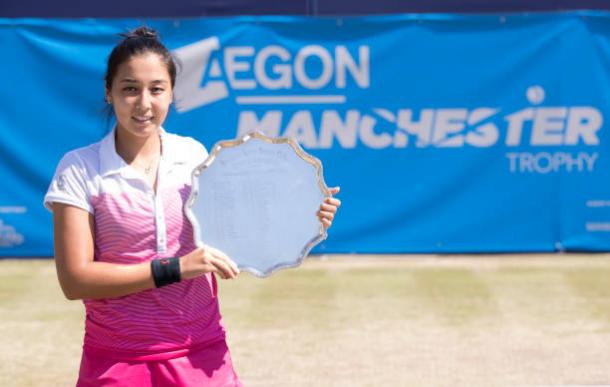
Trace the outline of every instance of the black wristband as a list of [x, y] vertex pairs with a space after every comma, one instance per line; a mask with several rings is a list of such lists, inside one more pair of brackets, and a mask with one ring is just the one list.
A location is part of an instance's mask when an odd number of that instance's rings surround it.
[[153, 259], [151, 262], [151, 270], [153, 279], [156, 287], [160, 287], [165, 286], [177, 282], [181, 281], [180, 262], [179, 256], [171, 258]]

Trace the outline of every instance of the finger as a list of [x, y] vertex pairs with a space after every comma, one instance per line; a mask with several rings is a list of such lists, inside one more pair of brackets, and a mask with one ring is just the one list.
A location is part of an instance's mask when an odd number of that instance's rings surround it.
[[217, 258], [216, 263], [217, 267], [221, 270], [222, 270], [226, 277], [229, 278], [235, 278], [238, 272], [234, 269], [224, 257], [220, 258]]
[[323, 224], [324, 228], [328, 228], [332, 225], [332, 221], [329, 220], [325, 218], [321, 218], [323, 219], [320, 219], [321, 223]]
[[325, 211], [329, 212], [336, 213], [337, 209], [337, 207], [332, 205], [323, 203], [320, 207], [320, 208], [321, 211]]
[[219, 258], [222, 254], [220, 251], [211, 247], [206, 245], [203, 250], [204, 252], [202, 258], [202, 260], [206, 269], [205, 272], [212, 272], [217, 274], [223, 279], [227, 279], [226, 269], [225, 271], [219, 264], [220, 260]]
[[231, 259], [228, 256], [224, 255], [222, 259], [223, 261], [227, 266], [231, 272], [233, 277], [237, 276], [237, 273], [238, 275], [240, 271], [236, 263]]
[[212, 253], [208, 250], [206, 250], [206, 252], [203, 258], [204, 268], [204, 272], [208, 272], [215, 273], [221, 277], [221, 278], [226, 279], [226, 275], [221, 271], [223, 270], [219, 270], [218, 266], [216, 263], [217, 260]]
[[331, 222], [334, 218], [334, 213], [330, 212], [322, 211], [318, 211], [317, 213], [318, 217], [320, 220], [325, 219], [331, 220]]
[[340, 192], [340, 187], [338, 186], [334, 187], [333, 187], [328, 190], [331, 192], [331, 195], [335, 195]]
[[341, 201], [338, 199], [331, 197], [327, 197], [324, 199], [324, 203], [332, 205], [336, 207], [338, 207], [341, 205]]
[[236, 263], [223, 252], [221, 250], [211, 247], [209, 247], [210, 252], [214, 255], [214, 257], [223, 261], [229, 266], [234, 275], [237, 275], [240, 271]]
[[212, 261], [215, 267], [215, 272], [216, 272], [224, 279], [231, 279], [235, 277], [236, 275], [231, 269], [228, 264], [221, 259], [216, 258]]

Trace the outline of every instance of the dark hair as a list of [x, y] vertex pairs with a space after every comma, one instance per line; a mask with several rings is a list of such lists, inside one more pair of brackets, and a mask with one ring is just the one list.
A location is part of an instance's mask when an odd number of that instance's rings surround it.
[[176, 77], [176, 64], [168, 49], [159, 41], [157, 31], [144, 26], [142, 26], [123, 34], [119, 34], [124, 38], [121, 42], [115, 46], [108, 58], [107, 69], [104, 79], [107, 91], [111, 89], [112, 83], [120, 65], [134, 56], [149, 52], [157, 53], [167, 68], [170, 77], [172, 89], [174, 85]]

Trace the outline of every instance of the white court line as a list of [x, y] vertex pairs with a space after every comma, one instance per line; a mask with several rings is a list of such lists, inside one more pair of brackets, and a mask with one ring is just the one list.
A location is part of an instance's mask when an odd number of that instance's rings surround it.
[[333, 103], [338, 104], [342, 104], [346, 102], [346, 97], [343, 95], [316, 95], [312, 96], [294, 95], [288, 95], [284, 96], [244, 96], [236, 97], [236, 102], [239, 104], [252, 104], [250, 105], [259, 104], [329, 104]]

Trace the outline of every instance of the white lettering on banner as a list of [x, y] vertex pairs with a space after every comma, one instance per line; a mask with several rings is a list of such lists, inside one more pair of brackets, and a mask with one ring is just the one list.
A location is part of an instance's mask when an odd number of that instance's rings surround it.
[[252, 57], [254, 53], [254, 48], [247, 46], [245, 47], [227, 47], [224, 51], [224, 61], [228, 80], [233, 89], [243, 89], [241, 90], [255, 89], [257, 85], [255, 81], [250, 79], [238, 79], [236, 75], [238, 72], [247, 73], [250, 71], [250, 62], [246, 60], [239, 61], [237, 58], [242, 57]]
[[[292, 86], [292, 80], [290, 66], [285, 63], [290, 60], [290, 53], [284, 48], [280, 46], [272, 45], [262, 49], [255, 60], [255, 76], [263, 87], [270, 90], [283, 89], [290, 89]], [[276, 76], [279, 75], [276, 79], [270, 78], [265, 69], [266, 63], [271, 57], [276, 57], [280, 59], [281, 63], [272, 65], [272, 74]]]
[[[531, 85], [524, 93], [530, 105], [508, 110], [497, 106], [462, 107], [458, 106], [427, 107], [415, 109], [408, 107], [389, 108], [379, 107], [361, 109], [349, 104], [346, 88], [370, 89], [370, 49], [368, 45], [349, 46], [343, 45], [326, 46], [310, 44], [295, 48], [274, 44], [258, 47], [247, 45], [221, 47], [218, 37], [211, 37], [174, 50], [174, 54], [183, 65], [174, 90], [177, 110], [182, 113], [232, 96], [237, 107], [248, 106], [239, 110], [236, 129], [238, 137], [256, 129], [271, 136], [290, 136], [306, 147], [312, 149], [329, 149], [336, 146], [345, 149], [353, 149], [360, 146], [380, 150], [390, 148], [421, 148], [504, 147], [516, 150], [506, 153], [510, 173], [592, 172], [599, 154], [581, 148], [600, 146], [600, 131], [604, 123], [602, 112], [594, 106], [543, 106], [548, 93], [539, 85]], [[572, 151], [562, 150], [538, 152], [523, 148], [550, 147], [580, 147]], [[281, 108], [296, 105], [298, 110]], [[270, 106], [267, 111], [260, 106]]]
[[362, 143], [371, 148], [376, 149], [382, 149], [388, 147], [392, 144], [392, 136], [384, 132], [380, 133], [376, 133], [374, 129], [377, 121], [376, 119], [372, 117], [367, 115], [363, 115], [359, 126], [360, 128], [360, 136]]
[[311, 114], [307, 111], [297, 111], [285, 129], [283, 136], [292, 138], [306, 147], [315, 147], [317, 144], [316, 132]]
[[531, 145], [575, 145], [581, 142], [587, 145], [599, 145], [599, 139], [596, 132], [602, 127], [603, 119], [600, 111], [592, 107], [552, 107], [548, 108], [528, 108], [508, 115], [504, 118], [509, 122], [506, 139], [506, 146], [519, 146], [523, 141], [523, 129], [528, 121], [532, 123]]
[[610, 223], [608, 220], [608, 211], [610, 207], [610, 199], [596, 198], [598, 199], [592, 199], [586, 200], [585, 205], [589, 211], [587, 211], [590, 216], [596, 220], [585, 220], [585, 228], [587, 232], [610, 232]]
[[[477, 147], [492, 147], [500, 141], [501, 129], [491, 120], [499, 110], [491, 108], [461, 109], [426, 109], [416, 112], [411, 109], [400, 109], [396, 114], [386, 109], [376, 108], [371, 114], [363, 113], [357, 109], [352, 109], [342, 112], [335, 110], [322, 110], [318, 126], [311, 110], [299, 110], [291, 114], [278, 110], [272, 110], [260, 113], [252, 110], [241, 111], [238, 118], [237, 135], [242, 135], [256, 129], [272, 136], [290, 136], [294, 134], [306, 147], [326, 149], [331, 147], [335, 141], [343, 148], [349, 149], [357, 146], [358, 141], [363, 145], [376, 149], [381, 149], [390, 147], [401, 148], [407, 147], [412, 140], [415, 147], [462, 147], [466, 145]], [[536, 146], [561, 146], [582, 145], [595, 146], [600, 144], [598, 134], [603, 122], [601, 114], [597, 109], [586, 107], [566, 107], [564, 108], [528, 108], [506, 116], [508, 122], [505, 144], [511, 147], [527, 145]], [[532, 121], [531, 136], [526, 143], [523, 128], [527, 120]], [[389, 128], [380, 122], [391, 124]]]
[[[502, 143], [507, 147], [529, 146], [547, 146], [600, 145], [599, 133], [604, 121], [600, 110], [592, 106], [542, 106], [547, 93], [540, 85], [532, 85], [524, 93], [531, 106], [498, 116], [502, 109], [495, 107], [477, 107], [473, 108], [453, 107], [413, 109], [401, 108], [394, 111], [384, 108], [363, 111], [353, 107], [341, 110], [299, 110], [290, 114], [276, 108], [266, 111], [246, 109], [239, 112], [237, 132], [241, 134], [257, 128], [271, 134], [282, 135], [293, 135], [308, 148], [329, 148], [335, 143], [344, 148], [353, 148], [360, 144], [374, 149], [416, 147], [490, 147]], [[349, 76], [355, 87], [367, 90], [370, 86], [370, 46], [362, 45], [349, 49], [344, 44], [330, 47], [314, 44], [305, 45], [295, 50], [274, 43], [260, 48], [248, 45], [221, 47], [218, 37], [210, 37], [173, 51], [183, 65], [174, 90], [177, 110], [182, 113], [225, 98], [236, 92], [247, 91], [246, 95], [234, 95], [236, 105], [342, 105], [347, 103], [347, 96], [341, 93], [348, 85]], [[295, 94], [293, 90], [304, 90], [317, 93]], [[282, 95], [269, 92], [283, 90]], [[316, 123], [314, 113], [319, 117]]]
[[239, 116], [238, 125], [238, 137], [252, 131], [260, 131], [270, 136], [276, 137], [280, 136], [291, 137], [306, 147], [327, 149], [331, 148], [335, 139], [343, 148], [355, 148], [358, 140], [366, 146], [375, 149], [382, 149], [405, 141], [405, 136], [399, 132], [391, 133], [375, 131], [378, 120], [372, 116], [364, 114], [355, 109], [346, 112], [343, 119], [338, 111], [326, 110], [322, 112], [320, 129], [318, 137], [313, 117], [309, 110], [299, 110], [291, 115], [283, 131], [281, 131], [283, 115], [283, 111], [267, 111], [260, 120], [255, 111], [242, 111]]
[[610, 207], [610, 200], [588, 200], [586, 203], [586, 207], [593, 208]]
[[564, 152], [557, 152], [553, 153], [545, 152], [536, 153], [524, 152], [510, 152], [505, 154], [509, 161], [509, 171], [512, 173], [534, 173], [545, 174], [553, 172], [592, 172], [599, 155], [598, 153], [579, 152], [575, 154]]
[[351, 55], [346, 46], [339, 45], [335, 47], [336, 69], [336, 84], [337, 88], [344, 89], [347, 85], [347, 71], [358, 86], [358, 87], [364, 89], [369, 88], [370, 84], [370, 51], [368, 45], [362, 45], [358, 47], [358, 62], [355, 61], [353, 56]]
[[[333, 65], [332, 64], [333, 60], [327, 50], [320, 46], [314, 45], [310, 45], [302, 48], [298, 53], [295, 59], [295, 75], [300, 84], [309, 89], [320, 89], [327, 85], [331, 79], [333, 71], [332, 69]], [[305, 69], [305, 62], [310, 57], [316, 57], [322, 62], [322, 71], [318, 78], [310, 78]]]
[[[281, 85], [287, 89], [292, 87], [292, 72], [300, 85], [309, 89], [319, 89], [329, 85], [335, 72], [335, 88], [345, 89], [347, 85], [347, 72], [351, 75], [356, 84], [361, 88], [368, 88], [370, 84], [369, 67], [369, 46], [362, 46], [358, 47], [358, 63], [345, 46], [335, 46], [334, 58], [324, 46], [314, 45], [309, 45], [301, 48], [297, 53], [294, 63], [294, 72], [288, 62], [291, 58], [290, 52], [279, 46], [267, 46], [257, 56], [255, 62], [255, 72], [256, 80], [264, 87], [271, 89], [279, 88], [271, 82], [265, 71], [266, 61], [273, 53], [282, 60], [281, 64], [272, 66], [274, 74], [280, 74], [282, 81]], [[306, 61], [311, 58], [318, 58], [323, 68], [317, 78], [307, 73], [306, 68]]]
[[20, 245], [24, 243], [24, 238], [22, 234], [18, 233], [14, 227], [8, 224], [5, 224], [1, 218], [0, 220], [0, 247], [12, 247]]
[[[484, 108], [478, 108], [471, 111], [464, 109], [423, 109], [417, 115], [411, 109], [402, 109], [398, 111], [397, 129], [401, 129], [411, 135], [416, 137], [416, 147], [434, 146], [441, 147], [470, 145], [480, 147], [485, 147], [495, 145], [500, 137], [500, 129], [492, 122], [484, 122], [489, 118], [495, 115], [500, 109]], [[597, 133], [601, 128], [603, 123], [602, 116], [598, 109], [587, 107], [560, 107], [558, 108], [529, 108], [507, 115], [505, 118], [508, 123], [505, 143], [509, 146], [519, 146], [524, 144], [524, 128], [528, 122], [532, 125], [531, 137], [527, 144], [535, 146], [562, 145], [576, 145], [580, 143], [588, 145], [599, 145], [599, 139]]]
[[[174, 89], [177, 112], [185, 112], [214, 102], [229, 96], [229, 90], [244, 90], [263, 89], [268, 90], [293, 89], [295, 80], [300, 87], [310, 90], [318, 90], [333, 86], [333, 93], [348, 86], [348, 73], [358, 88], [367, 89], [370, 85], [370, 51], [367, 45], [358, 46], [358, 58], [354, 58], [346, 46], [338, 45], [330, 49], [320, 45], [309, 45], [302, 47], [294, 54], [284, 47], [277, 45], [266, 46], [258, 51], [252, 46], [228, 46], [221, 49], [218, 37], [211, 37], [177, 49], [172, 52], [183, 65]], [[287, 104], [311, 95], [284, 95], [236, 96], [235, 100], [239, 104], [255, 104], [267, 97], [273, 97], [274, 104], [283, 104], [285, 98]], [[344, 103], [345, 95], [320, 95], [320, 101], [312, 103]], [[322, 70], [317, 74], [312, 74], [307, 65], [310, 61], [319, 63]], [[222, 65], [218, 62], [222, 57]]]
[[589, 232], [610, 232], [610, 222], [586, 222], [586, 230]]
[[356, 110], [350, 110], [345, 113], [345, 120], [341, 118], [337, 111], [323, 111], [322, 118], [323, 124], [320, 131], [319, 143], [319, 147], [328, 149], [332, 147], [333, 139], [336, 139], [342, 148], [354, 148], [356, 145], [358, 136], [357, 129], [360, 113]]
[[0, 206], [0, 214], [22, 214], [27, 213], [27, 207], [23, 206]]

